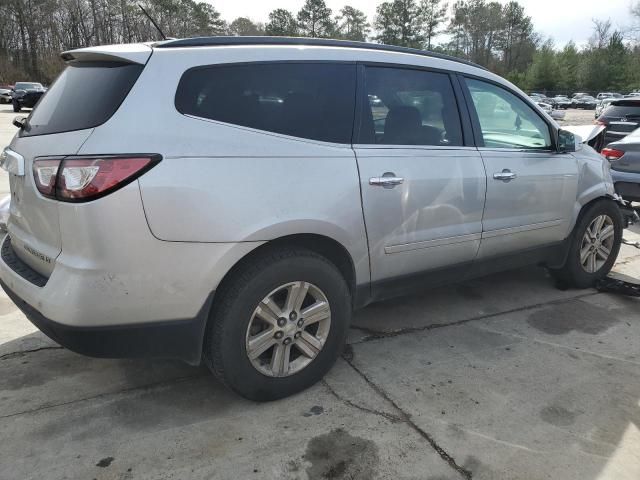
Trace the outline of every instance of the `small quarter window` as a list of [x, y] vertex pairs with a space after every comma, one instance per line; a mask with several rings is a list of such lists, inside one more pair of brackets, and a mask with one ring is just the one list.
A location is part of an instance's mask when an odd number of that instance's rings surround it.
[[355, 98], [356, 68], [354, 64], [310, 63], [255, 63], [201, 67], [188, 70], [181, 78], [175, 98], [176, 107], [181, 113], [247, 127], [309, 139], [337, 143], [351, 143]]

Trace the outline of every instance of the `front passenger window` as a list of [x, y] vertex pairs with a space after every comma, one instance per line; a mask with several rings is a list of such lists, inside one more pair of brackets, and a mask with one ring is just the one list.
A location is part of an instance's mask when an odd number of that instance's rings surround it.
[[472, 79], [466, 79], [477, 114], [485, 147], [492, 148], [508, 148], [547, 149], [551, 148], [551, 140], [549, 126], [529, 105], [512, 93], [503, 88], [483, 81]]

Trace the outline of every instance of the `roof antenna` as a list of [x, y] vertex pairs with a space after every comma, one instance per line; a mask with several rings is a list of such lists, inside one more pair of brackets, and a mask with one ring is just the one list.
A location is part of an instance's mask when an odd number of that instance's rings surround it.
[[141, 4], [138, 4], [138, 6], [142, 11], [144, 14], [151, 22], [160, 34], [163, 40], [167, 40], [167, 38], [161, 29], [148, 12], [143, 8]]

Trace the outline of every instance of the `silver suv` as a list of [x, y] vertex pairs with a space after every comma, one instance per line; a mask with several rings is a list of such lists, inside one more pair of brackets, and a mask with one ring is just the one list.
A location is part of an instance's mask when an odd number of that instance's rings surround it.
[[15, 119], [20, 129], [3, 154], [2, 165], [9, 171], [12, 196], [10, 221], [1, 252], [0, 281], [7, 294], [44, 333], [74, 351], [100, 357], [173, 357], [194, 364], [204, 361], [218, 378], [241, 395], [256, 400], [275, 399], [302, 390], [322, 378], [342, 350], [352, 310], [377, 300], [422, 288], [534, 263], [544, 265], [566, 283], [585, 288], [608, 273], [618, 254], [623, 226], [607, 161], [560, 127], [512, 84], [476, 65], [436, 54], [381, 45], [309, 39], [218, 37], [77, 49], [61, 55], [68, 65], [27, 119]]

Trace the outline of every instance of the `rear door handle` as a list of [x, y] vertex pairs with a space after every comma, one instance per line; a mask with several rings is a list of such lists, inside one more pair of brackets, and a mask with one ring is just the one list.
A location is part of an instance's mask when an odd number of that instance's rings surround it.
[[503, 169], [502, 172], [494, 173], [493, 176], [494, 179], [499, 180], [506, 182], [508, 182], [512, 180], [517, 178], [517, 174], [513, 172], [512, 172], [508, 169]]
[[398, 177], [392, 172], [386, 172], [380, 177], [373, 177], [369, 179], [369, 184], [373, 186], [381, 186], [388, 189], [393, 188], [398, 185], [402, 184], [404, 182], [404, 178]]

